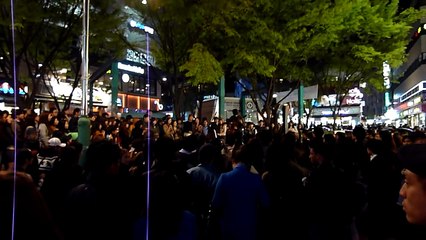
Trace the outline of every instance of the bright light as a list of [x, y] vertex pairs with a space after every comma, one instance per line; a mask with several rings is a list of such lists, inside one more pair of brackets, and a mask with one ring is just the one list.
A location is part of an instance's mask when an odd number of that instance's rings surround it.
[[162, 81], [166, 82], [164, 81], [167, 81], [167, 79], [168, 78], [164, 77], [163, 76]]
[[272, 97], [275, 98], [279, 97], [278, 96], [275, 92]]
[[122, 74], [122, 81], [125, 83], [129, 82], [130, 78], [130, 76], [129, 75], [125, 73], [126, 74]]
[[385, 113], [385, 117], [390, 120], [394, 120], [398, 118], [398, 114], [396, 110], [394, 109], [390, 109]]
[[142, 0], [142, 4], [146, 4], [145, 5], [147, 4], [147, 0]]
[[145, 32], [152, 34], [154, 34], [154, 29], [150, 27], [146, 26], [144, 28]]

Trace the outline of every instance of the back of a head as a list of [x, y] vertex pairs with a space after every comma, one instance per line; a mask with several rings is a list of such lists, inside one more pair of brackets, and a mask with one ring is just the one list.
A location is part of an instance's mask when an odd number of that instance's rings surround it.
[[251, 165], [258, 161], [262, 159], [264, 155], [262, 146], [258, 140], [251, 140], [246, 144], [241, 147], [235, 155], [235, 161], [238, 162], [245, 163], [243, 164]]
[[324, 128], [323, 130], [322, 126], [316, 126], [313, 131], [315, 135], [316, 138], [322, 138], [324, 134]]
[[214, 159], [219, 158], [220, 154], [219, 148], [213, 144], [207, 143], [200, 147], [198, 154], [198, 158], [200, 163], [209, 163], [213, 161]]
[[367, 149], [368, 149], [375, 154], [382, 154], [384, 149], [384, 145], [382, 141], [377, 139], [369, 139], [366, 143], [366, 145]]
[[174, 160], [175, 160], [176, 154], [177, 149], [176, 144], [173, 139], [167, 138], [160, 138], [154, 143], [153, 148], [153, 153], [155, 157], [160, 163], [161, 166], [163, 164], [166, 165], [170, 163]]
[[324, 160], [329, 162], [332, 161], [333, 153], [333, 145], [329, 144], [326, 144], [321, 141], [313, 140], [315, 141], [310, 141], [309, 146], [309, 148], [313, 150], [315, 153], [320, 155], [323, 156]]
[[62, 239], [58, 231], [54, 226], [50, 213], [42, 196], [35, 186], [31, 179], [19, 172], [16, 174], [16, 178], [9, 172], [0, 172], [0, 224], [1, 228], [0, 235], [0, 239], [11, 239], [12, 220], [14, 219], [14, 239]]
[[114, 143], [109, 141], [104, 140], [92, 143], [87, 150], [86, 155], [87, 162], [86, 163], [86, 168], [89, 172], [104, 173], [113, 165], [118, 164], [121, 158], [121, 150], [118, 145]]
[[358, 141], [362, 141], [364, 140], [366, 136], [366, 132], [364, 128], [362, 127], [364, 126], [358, 125], [353, 129], [352, 133]]

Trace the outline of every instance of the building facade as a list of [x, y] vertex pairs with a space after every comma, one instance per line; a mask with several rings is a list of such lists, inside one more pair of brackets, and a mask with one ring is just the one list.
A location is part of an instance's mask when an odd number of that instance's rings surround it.
[[425, 117], [426, 111], [425, 97], [426, 93], [426, 21], [423, 20], [417, 23], [412, 33], [411, 40], [407, 48], [408, 55], [407, 60], [400, 68], [396, 70], [396, 74], [401, 76], [399, 79], [399, 84], [394, 88], [393, 95], [393, 105], [397, 115], [395, 122], [396, 126], [401, 126], [405, 125], [410, 127], [421, 126], [426, 126], [426, 121]]

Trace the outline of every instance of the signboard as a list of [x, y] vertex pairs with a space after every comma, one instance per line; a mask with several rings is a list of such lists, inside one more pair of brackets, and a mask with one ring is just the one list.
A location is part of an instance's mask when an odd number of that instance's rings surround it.
[[124, 70], [126, 71], [135, 73], [144, 74], [145, 70], [141, 67], [139, 66], [135, 66], [118, 62], [118, 69]]
[[[341, 108], [337, 115], [340, 116], [360, 115], [361, 113], [361, 108], [358, 104], [357, 106], [345, 106], [341, 107]], [[332, 116], [333, 113], [330, 107], [316, 107], [318, 108], [313, 108], [312, 111], [311, 116], [314, 117], [325, 117]]]
[[[296, 101], [298, 101], [298, 93], [297, 88], [290, 93], [290, 91], [285, 91], [276, 93], [277, 95], [277, 101], [279, 101], [286, 96], [288, 96], [280, 103], [286, 103]], [[318, 96], [318, 85], [313, 85], [315, 86], [304, 87], [304, 93], [303, 95], [305, 100], [312, 99], [316, 99]]]

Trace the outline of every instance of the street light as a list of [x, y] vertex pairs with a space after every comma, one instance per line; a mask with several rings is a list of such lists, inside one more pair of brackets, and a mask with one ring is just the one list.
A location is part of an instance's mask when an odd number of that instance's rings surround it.
[[82, 89], [82, 104], [83, 114], [87, 115], [88, 113], [88, 104], [87, 100], [88, 84], [88, 78], [89, 60], [89, 56], [88, 52], [89, 46], [89, 16], [90, 4], [90, 0], [83, 0], [83, 23], [82, 46], [82, 83], [81, 81]]

